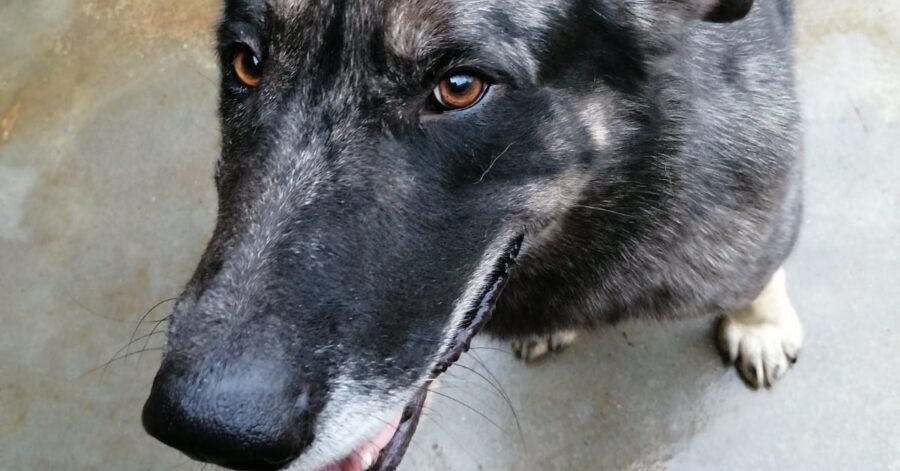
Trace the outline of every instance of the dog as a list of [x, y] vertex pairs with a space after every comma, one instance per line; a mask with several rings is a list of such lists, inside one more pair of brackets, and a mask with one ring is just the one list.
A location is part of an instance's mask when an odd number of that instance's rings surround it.
[[718, 316], [719, 347], [752, 387], [770, 385], [790, 369], [803, 343], [802, 327], [786, 293], [783, 265], [795, 242], [801, 217], [801, 135], [792, 67], [792, 1], [788, 0], [235, 0], [226, 0], [217, 36], [222, 75], [220, 102], [222, 150], [215, 173], [219, 210], [213, 237], [171, 315], [162, 362], [142, 413], [148, 433], [194, 459], [234, 469], [359, 471], [395, 469], [413, 435], [430, 382], [455, 361], [478, 331], [511, 341], [518, 356], [530, 361], [570, 344], [581, 330], [629, 319], [681, 319], [699, 315]]

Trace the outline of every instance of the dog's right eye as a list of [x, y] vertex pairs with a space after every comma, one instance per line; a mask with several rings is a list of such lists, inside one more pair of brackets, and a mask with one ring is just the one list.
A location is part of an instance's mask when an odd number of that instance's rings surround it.
[[243, 45], [235, 48], [232, 59], [232, 65], [237, 79], [245, 86], [249, 88], [255, 88], [259, 86], [261, 82], [262, 72], [262, 62], [258, 55], [248, 46]]
[[486, 80], [480, 76], [471, 73], [457, 72], [444, 77], [433, 90], [433, 98], [437, 106], [440, 111], [450, 111], [466, 109], [474, 105], [483, 98], [489, 86]]

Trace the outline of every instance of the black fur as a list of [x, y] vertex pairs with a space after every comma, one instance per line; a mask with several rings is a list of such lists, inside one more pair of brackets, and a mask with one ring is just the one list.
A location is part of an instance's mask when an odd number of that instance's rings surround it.
[[705, 15], [704, 20], [714, 22], [731, 22], [743, 19], [750, 11], [754, 0], [733, 0], [735, 1], [722, 2], [714, 9]]
[[[501, 248], [524, 233], [525, 247], [487, 330], [500, 337], [519, 337], [634, 318], [671, 318], [727, 312], [747, 305], [786, 257], [796, 238], [800, 207], [799, 131], [791, 68], [790, 0], [747, 1], [579, 0], [536, 2], [521, 0], [228, 0], [219, 30], [223, 148], [216, 175], [220, 216], [207, 250], [173, 313], [166, 352], [143, 417], [150, 433], [200, 459], [236, 468], [277, 468], [293, 459], [296, 466], [319, 466], [350, 453], [360, 437], [341, 413], [363, 403], [378, 403], [365, 413], [375, 417], [403, 406], [431, 370], [468, 299], [463, 296], [487, 282], [475, 274], [495, 262]], [[450, 69], [479, 73], [494, 83], [485, 98], [469, 110], [439, 114], [431, 102], [432, 88]], [[263, 62], [262, 84], [253, 90], [240, 85], [230, 65], [236, 47], [250, 47]], [[340, 444], [333, 430], [353, 429]], [[694, 3], [715, 7], [692, 16]], [[371, 424], [363, 424], [358, 433], [372, 433]]]

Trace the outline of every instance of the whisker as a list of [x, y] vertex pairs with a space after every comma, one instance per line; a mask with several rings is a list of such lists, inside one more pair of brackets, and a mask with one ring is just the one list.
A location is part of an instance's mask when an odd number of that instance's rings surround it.
[[510, 408], [514, 418], [523, 443], [524, 443], [524, 433], [516, 411], [511, 399], [500, 381], [487, 366], [477, 353], [478, 352], [471, 352], [473, 357], [496, 383], [503, 394]]
[[205, 79], [210, 83], [218, 87], [219, 83], [204, 73], [197, 67], [190, 63], [184, 62], [183, 64], [185, 65], [195, 73], [201, 77]]
[[146, 319], [155, 309], [168, 302], [176, 301], [179, 298], [168, 298], [158, 302], [149, 309], [140, 319], [132, 332], [129, 340], [129, 344], [133, 341], [140, 327]]
[[[162, 347], [153, 347], [155, 348], [144, 349], [132, 352], [130, 352], [112, 359], [105, 364], [91, 369], [79, 376], [84, 377], [96, 372], [100, 370], [104, 370], [108, 367], [113, 363], [123, 360], [128, 357], [142, 353], [146, 351], [161, 351], [165, 349]], [[102, 374], [101, 376], [101, 382], [102, 380]]]
[[[469, 350], [480, 350], [501, 352], [511, 356], [515, 356], [515, 354], [510, 350], [495, 347], [483, 346], [471, 346]], [[444, 339], [424, 336], [412, 334], [406, 334], [406, 336], [416, 339], [437, 342], [443, 342]]]
[[442, 425], [439, 421], [435, 420], [431, 420], [430, 423], [432, 423], [442, 430], [445, 435], [449, 437], [458, 448], [460, 450], [462, 450], [465, 455], [477, 465], [477, 469], [483, 469], [482, 465], [474, 456], [454, 435], [450, 433], [448, 429]]
[[511, 147], [516, 142], [511, 142], [502, 152], [492, 159], [487, 169], [483, 173], [479, 179], [476, 183], [481, 183], [492, 169], [499, 159], [508, 152]]
[[123, 323], [129, 323], [131, 322], [120, 319], [103, 315], [95, 311], [79, 300], [74, 295], [67, 287], [63, 287], [64, 293], [69, 300], [76, 306], [80, 308], [84, 311], [93, 316], [109, 321]]
[[578, 208], [582, 208], [587, 209], [613, 214], [622, 217], [630, 219], [634, 219], [634, 216], [629, 215], [611, 210], [604, 208], [592, 206], [582, 205], [575, 205], [572, 207]]
[[492, 393], [498, 394], [505, 399], [505, 394], [498, 387], [495, 383], [490, 380], [485, 376], [471, 367], [461, 363], [462, 362], [457, 362], [451, 367], [458, 367], [470, 372], [472, 374], [479, 378], [490, 385], [490, 388], [481, 387], [483, 389]]
[[147, 334], [137, 337], [133, 340], [127, 344], [123, 346], [113, 354], [111, 358], [114, 359], [120, 354], [124, 352], [132, 345], [142, 340], [146, 339], [145, 345], [142, 350], [146, 348], [147, 344], [152, 336], [156, 334], [162, 334], [166, 333], [162, 331], [158, 332], [152, 331], [151, 333]]
[[456, 403], [466, 408], [475, 413], [502, 432], [508, 436], [510, 433], [486, 415], [480, 411], [462, 401], [458, 399], [448, 395], [435, 390], [429, 389], [429, 392], [439, 396], [443, 397]]
[[460, 363], [458, 363], [454, 366], [459, 366], [471, 372], [481, 378], [486, 382], [491, 385], [494, 390], [501, 396], [510, 410], [516, 423], [520, 438], [524, 443], [524, 435], [519, 418], [510, 398], [503, 388], [499, 381], [480, 359], [475, 359], [487, 373], [492, 377], [496, 384], [480, 373], [475, 369]]
[[515, 356], [515, 355], [512, 351], [500, 348], [495, 347], [477, 346], [473, 346], [469, 349], [472, 350], [477, 350], [494, 351], [503, 353], [507, 354], [511, 356]]
[[[142, 349], [146, 350], [146, 349], [149, 344], [151, 336], [158, 332], [157, 331], [157, 328], [164, 322], [168, 320], [171, 316], [166, 316], [156, 322], [151, 330], [151, 333], [147, 336]], [[141, 357], [139, 354], [137, 361], [140, 362]], [[161, 331], [157, 333], [165, 334], [165, 331]]]

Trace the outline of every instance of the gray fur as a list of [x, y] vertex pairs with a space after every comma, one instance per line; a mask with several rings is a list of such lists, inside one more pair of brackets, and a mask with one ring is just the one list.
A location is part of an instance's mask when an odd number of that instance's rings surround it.
[[[427, 383], [436, 364], [480, 301], [509, 242], [524, 236], [522, 252], [487, 330], [498, 337], [521, 339], [635, 318], [676, 318], [722, 314], [748, 306], [787, 257], [797, 236], [801, 206], [800, 132], [792, 69], [792, 3], [780, 0], [740, 0], [227, 0], [219, 35], [223, 70], [222, 105], [223, 150], [216, 177], [220, 200], [218, 223], [208, 248], [173, 315], [164, 359], [143, 417], [150, 433], [200, 459], [232, 467], [257, 468], [286, 457], [300, 470], [349, 457], [373, 430]], [[451, 71], [481, 74], [493, 84], [480, 102], [463, 111], [437, 112], [429, 100], [436, 82]], [[236, 81], [230, 60], [236, 47], [251, 49], [263, 64], [261, 86], [250, 90]], [[575, 336], [568, 335], [548, 348], [559, 348]]]

